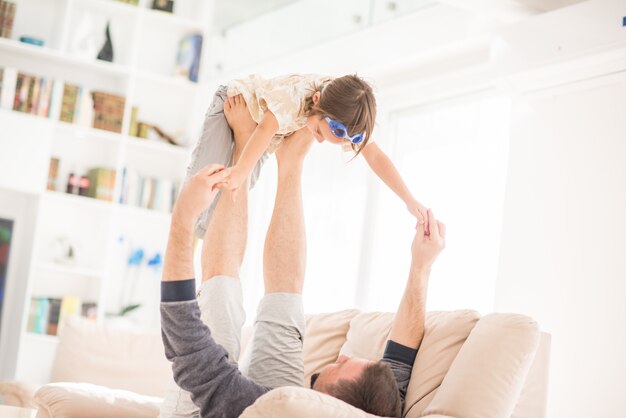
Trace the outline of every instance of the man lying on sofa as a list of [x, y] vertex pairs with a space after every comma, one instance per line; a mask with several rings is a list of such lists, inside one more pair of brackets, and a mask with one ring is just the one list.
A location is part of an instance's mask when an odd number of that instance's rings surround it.
[[[200, 213], [211, 204], [217, 193], [217, 186], [228, 176], [228, 169], [210, 164], [186, 182], [174, 207], [163, 272], [161, 314], [163, 341], [167, 358], [172, 362], [174, 379], [181, 389], [174, 385], [166, 395], [160, 416], [164, 418], [198, 415], [198, 408], [202, 417], [237, 417], [260, 396], [272, 389], [283, 386], [304, 386], [303, 353], [304, 321], [302, 295], [305, 267], [306, 245], [301, 190], [302, 164], [312, 142], [303, 131], [286, 140], [276, 153], [278, 164], [278, 187], [273, 214], [266, 238], [264, 254], [264, 273], [265, 295], [259, 305], [249, 349], [239, 368], [235, 362], [239, 357], [241, 328], [244, 321], [241, 285], [238, 278], [247, 239], [247, 187], [239, 188], [236, 201], [226, 190], [219, 200], [205, 236], [204, 250], [213, 255], [202, 267], [202, 283], [196, 296], [193, 259], [194, 223]], [[393, 323], [383, 359], [377, 362], [343, 356], [312, 377], [312, 388], [343, 400], [367, 412], [381, 416], [399, 416], [416, 354], [424, 333], [425, 304], [430, 267], [444, 246], [445, 226], [429, 211], [430, 234], [426, 234], [423, 223], [419, 224], [412, 246], [412, 262], [406, 287]], [[235, 159], [245, 144], [240, 139], [249, 137], [253, 127], [239, 115], [227, 115], [235, 134]]]

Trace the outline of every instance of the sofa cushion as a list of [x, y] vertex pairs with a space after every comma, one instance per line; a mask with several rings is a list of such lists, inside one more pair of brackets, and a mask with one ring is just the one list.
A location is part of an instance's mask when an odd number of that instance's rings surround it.
[[340, 350], [346, 341], [348, 330], [350, 326], [350, 321], [360, 312], [357, 310], [345, 310], [340, 312], [311, 315], [306, 315], [306, 328], [303, 349], [305, 373], [305, 385], [307, 388], [310, 384], [310, 376], [318, 371], [326, 365], [336, 361]]
[[470, 310], [459, 310], [455, 311], [435, 312], [427, 313], [425, 324], [425, 333], [416, 358], [412, 373], [412, 377], [408, 387], [405, 408], [406, 418], [414, 418], [420, 416], [423, 411], [430, 403], [437, 391], [459, 351], [480, 318], [480, 313]]
[[[425, 321], [425, 334], [417, 355], [407, 393], [405, 411], [410, 418], [418, 416], [426, 407], [431, 400], [466, 338], [480, 317], [477, 312], [469, 310], [460, 310], [451, 312], [428, 312]], [[351, 320], [347, 340], [341, 350], [341, 354], [373, 360], [377, 360], [382, 357], [393, 319], [394, 315], [390, 313], [360, 313]]]
[[391, 326], [394, 316], [392, 313], [371, 312], [369, 313], [360, 313], [353, 318], [350, 322], [350, 328], [348, 331], [346, 341], [339, 354], [371, 360], [378, 360], [382, 357]]
[[425, 413], [435, 413], [472, 418], [509, 417], [512, 413], [539, 345], [540, 335], [536, 322], [526, 316], [514, 314], [491, 314], [482, 318], [474, 328], [456, 357], [432, 402], [426, 408]]
[[364, 412], [344, 402], [325, 394], [310, 389], [293, 387], [283, 387], [271, 391], [261, 397], [241, 414], [239, 418], [299, 417], [297, 418], [375, 418], [376, 416]]
[[[269, 418], [273, 417], [312, 418], [381, 418], [365, 412], [331, 396], [305, 388], [289, 387], [283, 387], [271, 391], [261, 397], [241, 414], [239, 418]], [[454, 418], [446, 415], [433, 414], [422, 418]]]
[[23, 408], [35, 408], [34, 398], [34, 394], [37, 388], [36, 386], [27, 383], [15, 381], [4, 381], [0, 383], [0, 404], [5, 405]]
[[129, 391], [117, 390], [85, 383], [53, 383], [42, 386], [35, 394], [35, 401], [39, 408], [36, 418], [108, 418], [112, 417], [121, 418], [155, 418], [159, 413], [159, 406], [162, 400], [158, 398], [143, 396]]
[[113, 329], [82, 318], [69, 318], [63, 329], [57, 350], [51, 377], [51, 382], [83, 382], [131, 391], [150, 396], [163, 396], [167, 382], [171, 379], [171, 366], [165, 357], [160, 333], [144, 333]]

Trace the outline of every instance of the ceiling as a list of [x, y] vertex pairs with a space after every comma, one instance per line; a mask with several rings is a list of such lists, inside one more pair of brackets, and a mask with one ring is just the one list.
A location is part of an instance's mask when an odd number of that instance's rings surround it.
[[215, 20], [214, 25], [219, 30], [232, 26], [262, 14], [270, 12], [275, 9], [282, 7], [297, 0], [214, 0], [214, 12]]
[[[438, 0], [439, 3], [447, 4], [482, 15], [498, 18], [504, 21], [513, 21], [584, 1], [585, 0]], [[215, 16], [214, 26], [218, 31], [272, 11], [299, 0], [214, 0]], [[385, 3], [408, 3], [422, 0], [369, 0]]]

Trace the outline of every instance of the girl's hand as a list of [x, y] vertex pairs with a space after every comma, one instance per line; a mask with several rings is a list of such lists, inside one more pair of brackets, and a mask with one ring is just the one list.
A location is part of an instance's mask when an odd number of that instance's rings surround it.
[[232, 195], [233, 202], [236, 201], [236, 195], [239, 188], [246, 184], [246, 181], [249, 176], [249, 174], [244, 173], [242, 170], [235, 165], [235, 166], [230, 169], [230, 175], [218, 186], [220, 189], [227, 190], [231, 191]]
[[418, 222], [424, 222], [425, 235], [430, 235], [429, 223], [428, 210], [426, 207], [416, 200], [413, 200], [407, 203], [407, 208], [410, 213], [417, 218]]

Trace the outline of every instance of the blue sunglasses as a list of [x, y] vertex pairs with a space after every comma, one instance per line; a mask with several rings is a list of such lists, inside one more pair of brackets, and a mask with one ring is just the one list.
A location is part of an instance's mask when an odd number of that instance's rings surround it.
[[357, 134], [350, 136], [347, 129], [343, 124], [328, 117], [325, 117], [325, 119], [328, 123], [331, 131], [336, 137], [343, 139], [347, 139], [353, 144], [358, 144], [362, 142], [364, 138], [364, 134], [362, 133]]

